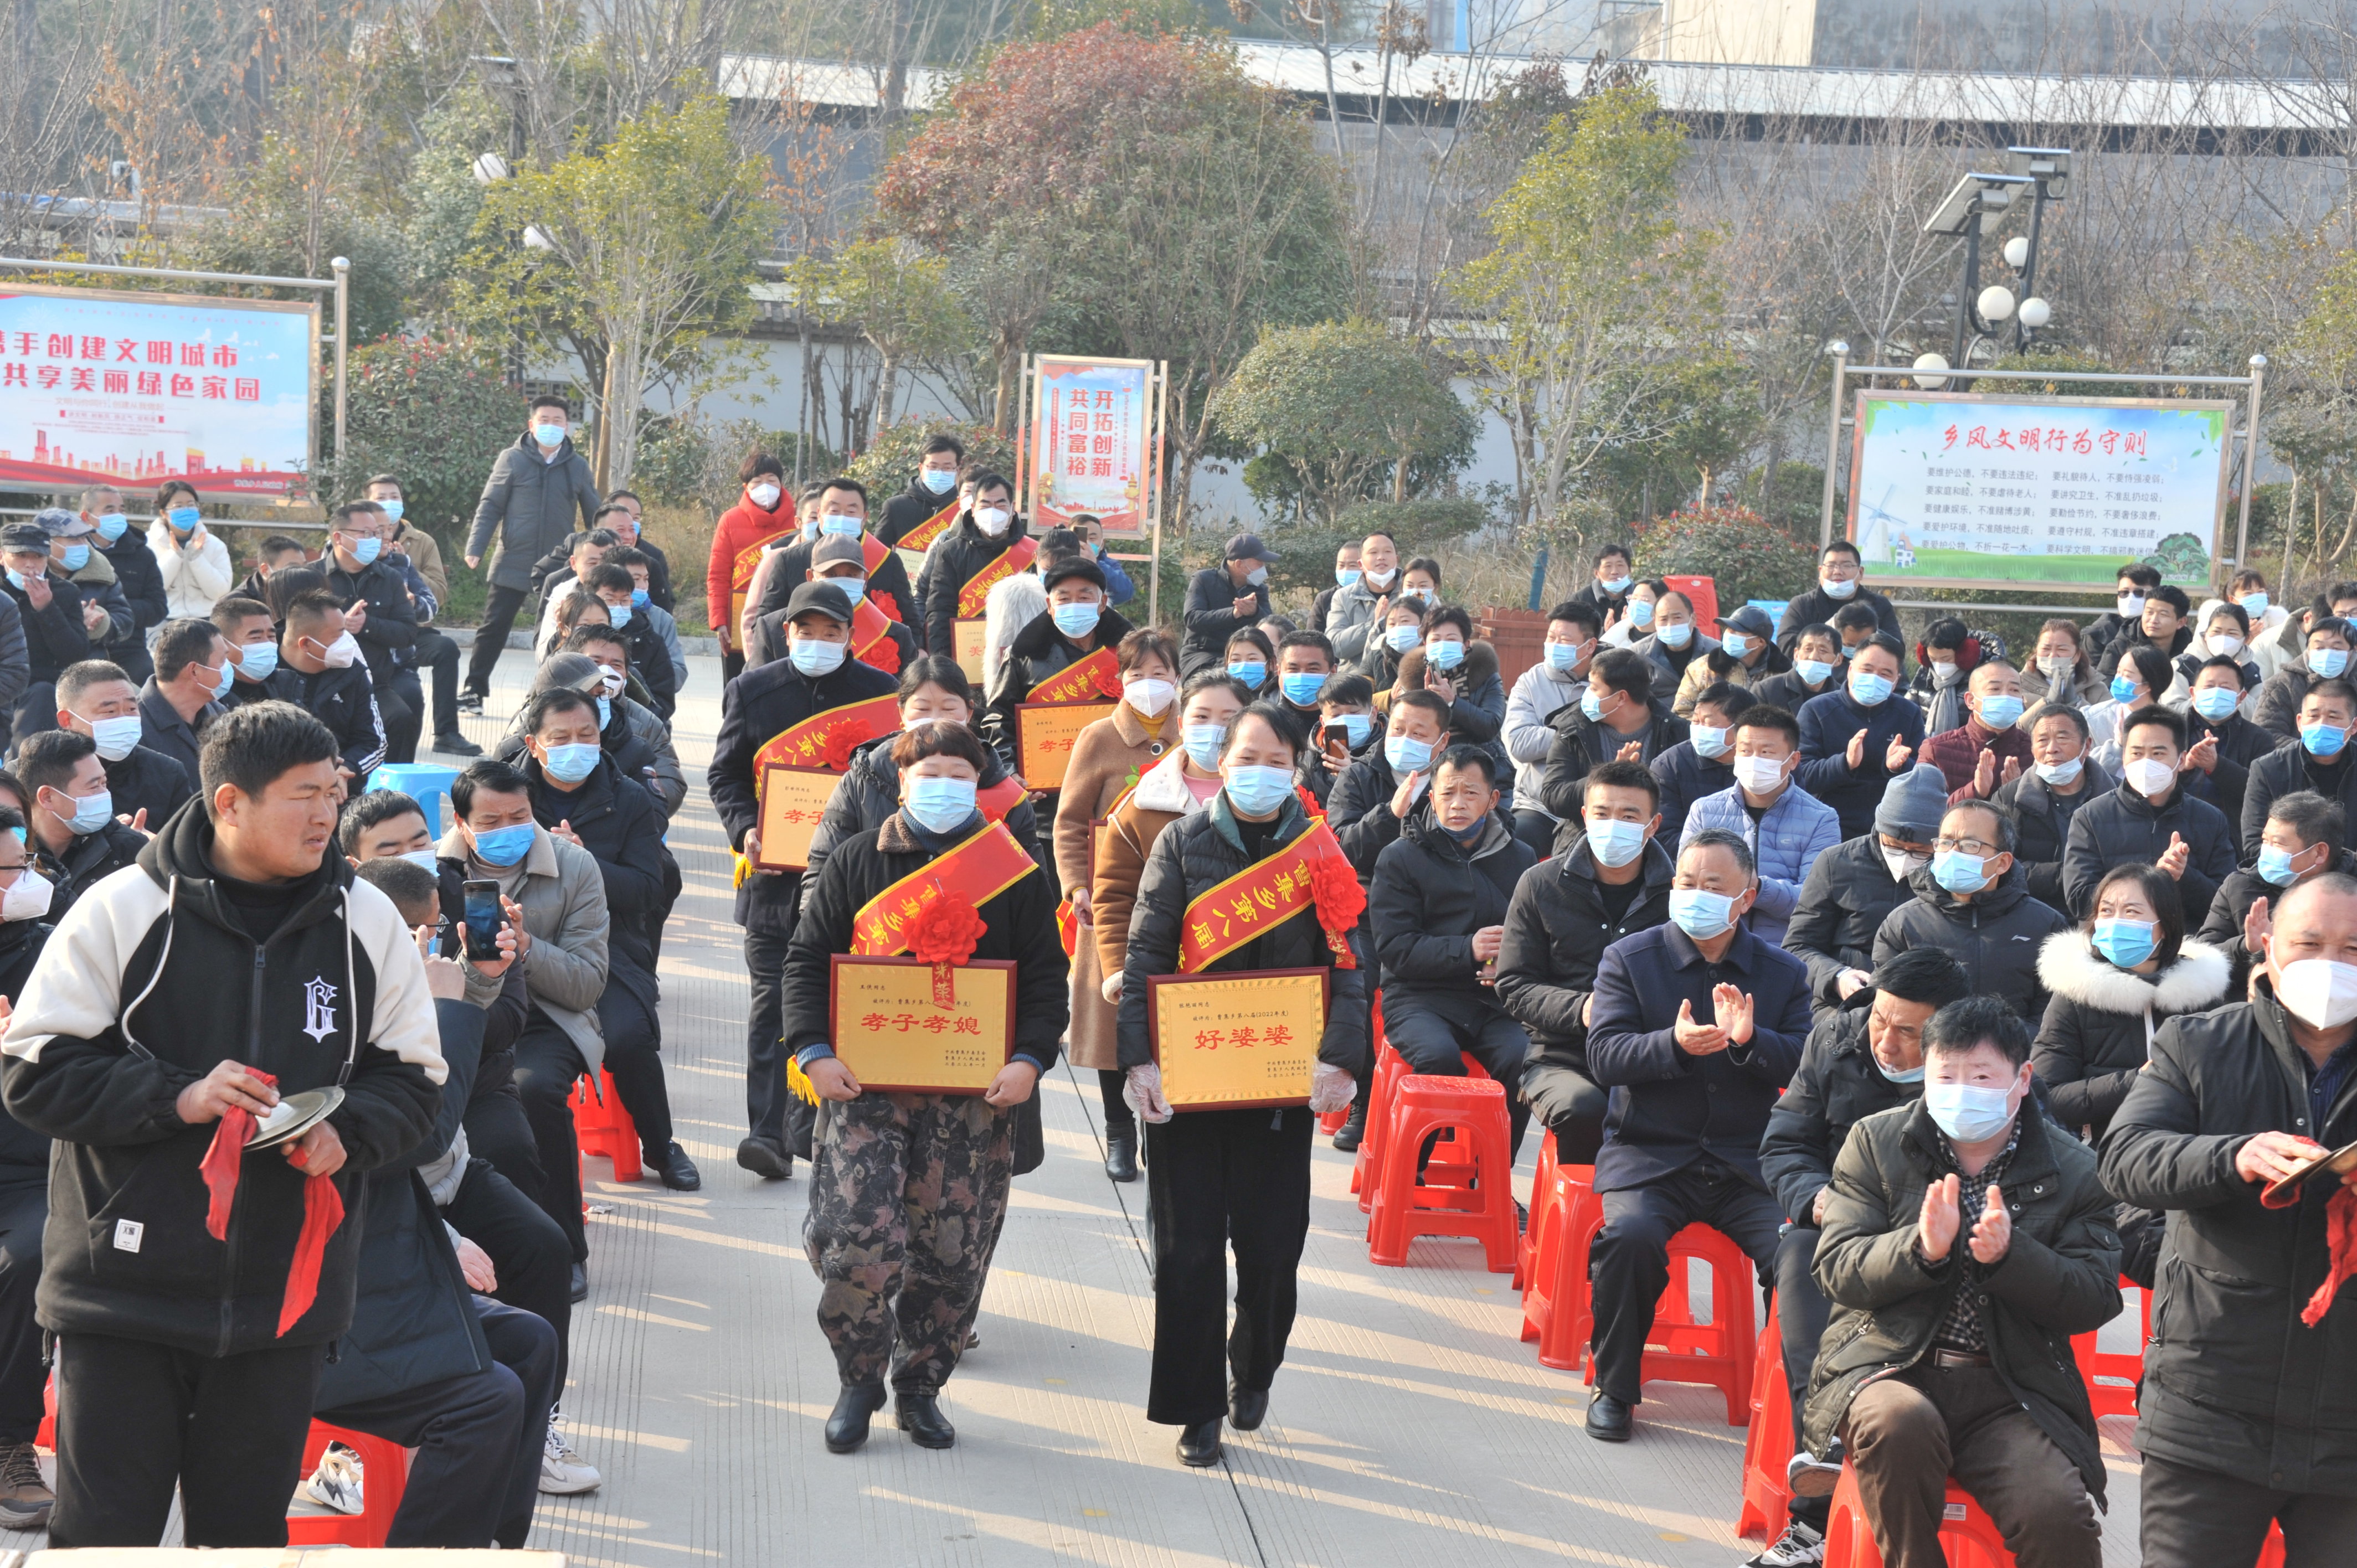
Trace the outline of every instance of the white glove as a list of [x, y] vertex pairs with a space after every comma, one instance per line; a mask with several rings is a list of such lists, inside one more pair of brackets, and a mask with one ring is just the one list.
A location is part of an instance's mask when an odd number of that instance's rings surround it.
[[1150, 1123], [1161, 1123], [1171, 1121], [1174, 1112], [1163, 1095], [1161, 1077], [1158, 1065], [1148, 1063], [1129, 1069], [1122, 1097], [1140, 1119]]
[[1108, 1004], [1118, 1004], [1122, 998], [1124, 975], [1120, 971], [1105, 976], [1101, 987], [1101, 993]]
[[1355, 1080], [1348, 1071], [1318, 1060], [1313, 1066], [1308, 1108], [1313, 1113], [1323, 1114], [1346, 1109], [1354, 1102], [1357, 1088]]

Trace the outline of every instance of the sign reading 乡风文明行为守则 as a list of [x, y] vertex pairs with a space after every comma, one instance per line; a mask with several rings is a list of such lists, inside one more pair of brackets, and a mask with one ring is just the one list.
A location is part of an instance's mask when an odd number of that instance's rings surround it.
[[61, 492], [100, 483], [147, 489], [166, 478], [187, 478], [206, 497], [285, 495], [300, 487], [314, 456], [318, 309], [312, 304], [15, 285], [0, 290], [0, 484]]
[[2223, 510], [2233, 404], [2227, 402], [2078, 398], [2005, 399], [1965, 393], [1861, 391], [1857, 395], [1847, 532], [1874, 579], [1930, 586], [1996, 587], [2032, 583], [2111, 585], [2120, 565], [2138, 561], [2158, 567], [2165, 581], [2195, 589], [2209, 584]]

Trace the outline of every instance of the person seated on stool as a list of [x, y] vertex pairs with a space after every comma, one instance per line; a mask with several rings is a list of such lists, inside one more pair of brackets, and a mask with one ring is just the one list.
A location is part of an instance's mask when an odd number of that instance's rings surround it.
[[1824, 1457], [1793, 1472], [1796, 1492], [1830, 1492], [1837, 1477], [1836, 1434], [1855, 1469], [1863, 1515], [1889, 1568], [1945, 1568], [1939, 1533], [1951, 1477], [1991, 1516], [2019, 1568], [2099, 1568], [2105, 1470], [2087, 1390], [2066, 1340], [2098, 1328], [2120, 1312], [2119, 1243], [2093, 1152], [2049, 1122], [2033, 1105], [2029, 1028], [2002, 1000], [1977, 994], [1942, 1007], [1923, 1027], [1926, 1079], [1921, 1101], [1872, 1114], [1856, 1126], [1836, 1161], [1814, 1263], [1815, 1282], [1838, 1310], [1824, 1336], [1807, 1402], [1803, 1452]]
[[[1499, 810], [1495, 759], [1479, 745], [1459, 744], [1444, 754], [1434, 774], [1430, 812], [1415, 814], [1402, 824], [1401, 837], [1379, 855], [1370, 901], [1383, 993], [1386, 1036], [1415, 1074], [1466, 1076], [1461, 1056], [1469, 1054], [1509, 1090], [1519, 1084], [1531, 1041], [1525, 1028], [1501, 1007], [1493, 989], [1507, 905], [1521, 876], [1537, 859]], [[1530, 1109], [1518, 1096], [1511, 1099], [1510, 1150], [1518, 1152]]]
[[1742, 923], [1759, 891], [1753, 854], [1739, 835], [1713, 828], [1695, 834], [1680, 851], [1669, 901], [1670, 924], [1624, 938], [1607, 950], [1598, 970], [1587, 1055], [1597, 1082], [1611, 1090], [1604, 1144], [1596, 1160], [1596, 1187], [1605, 1220], [1590, 1249], [1596, 1393], [1586, 1419], [1589, 1435], [1609, 1443], [1628, 1441], [1643, 1380], [1643, 1352], [1659, 1299], [1669, 1283], [1668, 1243], [1688, 1223], [1705, 1223], [1730, 1238], [1765, 1276], [1772, 1268], [1783, 1211], [1761, 1176], [1758, 1152], [1770, 1112], [1793, 1071], [1809, 1026], [1808, 973], [1799, 960], [1758, 940]]
[[[1796, 1444], [1791, 1469], [1795, 1473], [1812, 1463], [1799, 1443], [1807, 1388], [1831, 1309], [1812, 1273], [1835, 1163], [1853, 1126], [1865, 1116], [1919, 1100], [1923, 1075], [1921, 1028], [1938, 1008], [1968, 994], [1967, 974], [1953, 956], [1923, 947], [1898, 954], [1872, 972], [1871, 983], [1813, 1027], [1789, 1087], [1771, 1112], [1760, 1150], [1760, 1166], [1789, 1219], [1777, 1248], [1775, 1279], [1778, 1317]], [[1749, 1561], [1745, 1568], [1792, 1568], [1821, 1563], [1830, 1499], [1824, 1495], [1792, 1498], [1788, 1528], [1781, 1538]]]

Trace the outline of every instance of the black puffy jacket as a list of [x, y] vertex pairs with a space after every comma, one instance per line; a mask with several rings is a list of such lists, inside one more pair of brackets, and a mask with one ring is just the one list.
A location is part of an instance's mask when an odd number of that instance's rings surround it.
[[2064, 908], [2061, 877], [2063, 854], [2071, 820], [2080, 806], [2113, 789], [2116, 782], [2090, 758], [2083, 762], [2079, 790], [2070, 795], [2058, 794], [2033, 771], [1998, 788], [1994, 799], [2017, 812], [2017, 862], [2025, 868], [2030, 896], [2056, 909]]
[[2139, 1403], [2138, 1448], [2175, 1464], [2221, 1473], [2269, 1491], [2357, 1496], [2357, 1291], [2345, 1284], [2314, 1327], [2302, 1324], [2300, 1313], [2328, 1273], [2330, 1178], [2307, 1183], [2300, 1201], [2279, 1210], [2261, 1206], [2261, 1185], [2240, 1178], [2233, 1163], [2244, 1142], [2261, 1131], [2290, 1132], [2337, 1148], [2357, 1139], [2357, 1076], [2344, 1078], [2321, 1125], [2312, 1126], [2307, 1065], [2267, 981], [2259, 980], [2256, 999], [2170, 1019], [2155, 1038], [2150, 1065], [2139, 1074], [2101, 1145], [2103, 1184], [2122, 1201], [2169, 1212]]
[[[16, 1195], [29, 1188], [46, 1188], [48, 1182], [52, 1145], [51, 1138], [26, 1127], [5, 1113], [0, 1113], [0, 1197], [12, 1202]], [[53, 929], [48, 924], [28, 920], [0, 923], [0, 996], [18, 997]]]
[[2148, 1059], [2149, 1043], [2160, 1025], [2175, 1015], [2205, 1011], [2226, 1000], [2231, 966], [2227, 954], [2205, 942], [2188, 938], [2171, 964], [2149, 976], [2117, 968], [2092, 950], [2085, 932], [2071, 928], [2047, 938], [2038, 959], [2040, 980], [2050, 995], [2033, 1048], [2032, 1064], [2048, 1089], [2054, 1117], [2074, 1133], [2085, 1127], [2099, 1140]]
[[1107, 607], [1101, 611], [1090, 650], [1080, 650], [1057, 629], [1049, 612], [1041, 612], [1017, 632], [991, 682], [977, 728], [1009, 767], [1017, 767], [1017, 709], [1035, 686], [1096, 650], [1116, 648], [1132, 628], [1128, 620]]
[[2069, 925], [2063, 915], [2029, 896], [2025, 870], [2017, 863], [1995, 886], [1962, 901], [1937, 884], [1928, 867], [1910, 878], [1916, 897], [1894, 908], [1877, 932], [1869, 972], [1901, 952], [1921, 947], [1935, 948], [1956, 959], [1965, 968], [1972, 993], [2000, 997], [2026, 1022], [2037, 1020], [2044, 1011], [2048, 994], [2039, 974], [2039, 956], [2046, 938]]
[[1681, 841], [1686, 818], [1694, 803], [1706, 796], [1726, 790], [1734, 784], [1731, 753], [1718, 759], [1702, 757], [1688, 738], [1651, 758], [1650, 769], [1660, 785], [1661, 835], [1674, 845]]
[[[1402, 820], [1392, 812], [1391, 802], [1401, 782], [1386, 757], [1382, 740], [1376, 737], [1337, 775], [1326, 803], [1329, 823], [1363, 884], [1371, 881], [1381, 854], [1400, 837]], [[1428, 789], [1410, 806], [1410, 816], [1429, 815]]]
[[1424, 1007], [1460, 1025], [1472, 1025], [1501, 1010], [1493, 988], [1480, 984], [1471, 939], [1479, 929], [1502, 925], [1514, 887], [1536, 857], [1494, 812], [1483, 819], [1483, 832], [1469, 851], [1426, 811], [1405, 824], [1400, 839], [1380, 854], [1370, 895], [1370, 910], [1386, 1006]]
[[608, 944], [609, 983], [627, 985], [653, 1017], [660, 1000], [655, 977], [654, 933], [672, 900], [669, 852], [662, 842], [662, 818], [647, 790], [619, 775], [609, 757], [600, 754], [597, 768], [569, 792], [552, 781], [536, 760], [528, 757], [518, 765], [528, 779], [535, 820], [545, 829], [566, 823], [597, 862], [603, 880], [611, 921]]
[[1891, 1080], [1877, 1065], [1866, 1029], [1876, 991], [1868, 986], [1814, 1024], [1790, 1083], [1771, 1112], [1760, 1148], [1761, 1173], [1776, 1194], [1788, 1219], [1803, 1227], [1815, 1227], [1814, 1206], [1818, 1193], [1831, 1183], [1835, 1163], [1853, 1126], [1871, 1114], [1921, 1099], [1921, 1083]]
[[[1548, 721], [1556, 733], [1546, 757], [1540, 797], [1542, 806], [1560, 822], [1571, 823], [1581, 816], [1583, 779], [1592, 768], [1615, 758], [1626, 740], [1587, 718], [1579, 703], [1566, 703]], [[1647, 763], [1690, 737], [1690, 724], [1674, 714], [1666, 703], [1657, 701], [1650, 706], [1650, 726], [1641, 737], [1641, 760]], [[1560, 829], [1555, 844], [1559, 854], [1569, 840]]]
[[[860, 832], [877, 829], [900, 808], [899, 772], [890, 754], [897, 734], [865, 743], [854, 752], [850, 764], [830, 797], [812, 841], [802, 878], [802, 908], [807, 911], [813, 888], [828, 855], [841, 843]], [[1021, 796], [1002, 819], [1018, 843], [1039, 859], [1035, 814], [1029, 795]], [[1005, 764], [985, 746], [986, 767], [977, 787], [987, 791], [1010, 776]]]
[[[925, 628], [921, 640], [928, 650], [954, 655], [954, 623], [960, 617], [959, 600], [963, 590], [974, 577], [1030, 532], [1028, 523], [1019, 514], [1011, 521], [1005, 534], [994, 540], [974, 525], [970, 508], [945, 532], [928, 553], [912, 593], [923, 607]], [[979, 618], [983, 613], [978, 604], [967, 618]]]
[[136, 746], [124, 758], [102, 761], [116, 815], [134, 816], [144, 809], [147, 826], [158, 826], [195, 793], [195, 781], [178, 760], [145, 746]]
[[1846, 841], [1816, 858], [1804, 880], [1781, 945], [1808, 965], [1815, 1006], [1822, 1010], [1839, 1004], [1838, 978], [1845, 970], [1873, 971], [1876, 936], [1890, 911], [1915, 896], [1908, 883], [1892, 875], [1877, 834], [1871, 832]]
[[2351, 817], [2357, 818], [2357, 754], [2346, 747], [2328, 764], [2309, 755], [2298, 740], [2282, 743], [2250, 766], [2237, 817], [2231, 815], [2229, 821], [2239, 821], [2238, 860], [2244, 865], [2255, 862], [2270, 806], [2276, 798], [2298, 791], [2312, 791], [2339, 803]]
[[2063, 886], [2067, 914], [2083, 918], [2105, 870], [2123, 863], [2154, 864], [2168, 850], [2172, 835], [2180, 836], [2190, 848], [2188, 863], [2178, 883], [2182, 907], [2189, 911], [2205, 908], [2236, 865], [2233, 829], [2219, 809], [2178, 787], [2158, 809], [2124, 782], [2107, 794], [2084, 803], [2073, 816], [2064, 855]]
[[1568, 848], [1523, 874], [1508, 905], [1496, 982], [1497, 997], [1506, 1012], [1531, 1030], [1533, 1044], [1529, 1065], [1561, 1066], [1587, 1078], [1587, 1026], [1582, 1018], [1604, 950], [1623, 937], [1665, 922], [1674, 865], [1658, 836], [1642, 852], [1641, 886], [1618, 923], [1607, 919], [1592, 852], [1582, 834]]
[[[1177, 973], [1185, 909], [1195, 897], [1253, 865], [1223, 790], [1204, 808], [1166, 826], [1147, 854], [1132, 914], [1117, 1024], [1120, 1065], [1125, 1069], [1153, 1060], [1147, 1024], [1148, 976]], [[1371, 958], [1355, 930], [1348, 940], [1356, 967], [1339, 967], [1314, 909], [1308, 908], [1206, 966], [1203, 973], [1325, 967], [1332, 970], [1325, 1029], [1318, 1059], [1364, 1079], [1370, 1053]], [[1309, 829], [1310, 822], [1297, 798], [1286, 799], [1267, 844], [1271, 854]]]

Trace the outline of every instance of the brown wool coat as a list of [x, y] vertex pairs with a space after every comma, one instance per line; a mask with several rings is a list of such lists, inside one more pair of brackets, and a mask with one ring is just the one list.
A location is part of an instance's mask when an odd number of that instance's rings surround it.
[[[1078, 736], [1060, 790], [1053, 830], [1054, 858], [1060, 884], [1067, 895], [1090, 882], [1092, 826], [1161, 757], [1175, 754], [1178, 738], [1178, 704], [1173, 701], [1157, 722], [1144, 719], [1125, 703], [1107, 717], [1092, 723]], [[1082, 928], [1071, 967], [1071, 1058], [1076, 1067], [1116, 1067], [1115, 1007], [1103, 999], [1097, 945]]]
[[[1073, 965], [1076, 971], [1086, 961], [1092, 975], [1119, 974], [1125, 966], [1128, 933], [1139, 884], [1148, 854], [1165, 827], [1200, 808], [1193, 800], [1181, 769], [1183, 751], [1175, 746], [1140, 779], [1136, 789], [1111, 812], [1100, 840], [1092, 885], [1094, 926]], [[1076, 1024], [1074, 1065], [1116, 1069], [1117, 1058], [1110, 1053], [1099, 1060], [1084, 1060], [1079, 1053]], [[1111, 1017], [1118, 1004], [1103, 1002], [1100, 983], [1094, 997]], [[1114, 1036], [1109, 1022], [1105, 1038], [1109, 1043]]]

